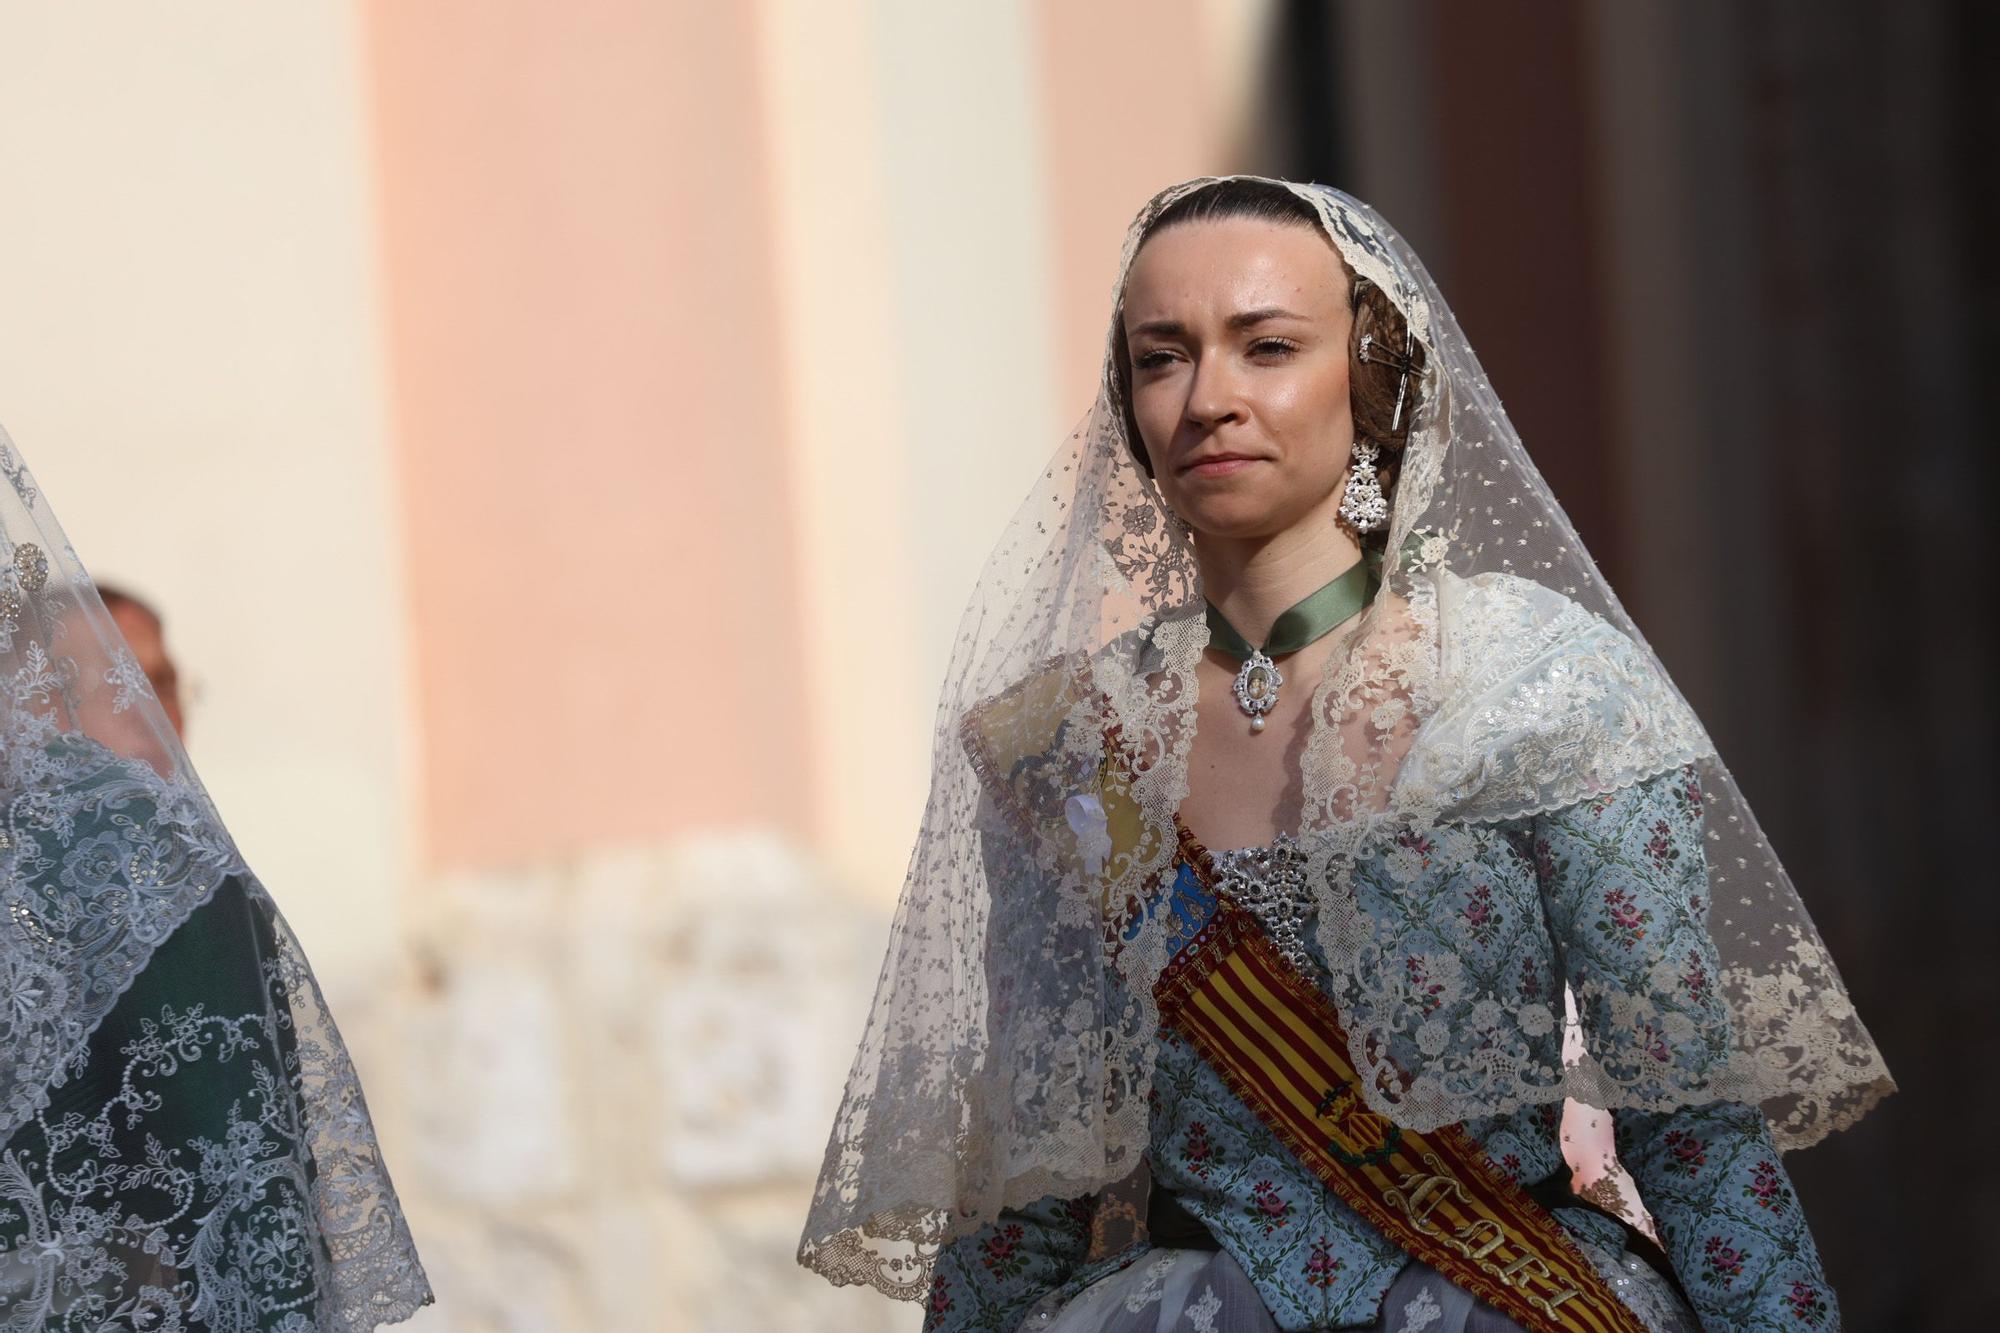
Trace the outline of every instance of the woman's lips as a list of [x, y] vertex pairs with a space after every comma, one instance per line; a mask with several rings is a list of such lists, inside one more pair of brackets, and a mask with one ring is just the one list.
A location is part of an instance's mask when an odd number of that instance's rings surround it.
[[1210, 478], [1228, 475], [1248, 467], [1263, 460], [1245, 457], [1223, 457], [1195, 463], [1185, 469], [1185, 475]]

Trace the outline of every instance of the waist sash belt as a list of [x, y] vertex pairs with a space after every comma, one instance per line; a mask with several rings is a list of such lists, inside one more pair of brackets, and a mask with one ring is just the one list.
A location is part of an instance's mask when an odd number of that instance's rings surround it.
[[1253, 915], [1224, 899], [1215, 915], [1165, 969], [1155, 990], [1162, 1020], [1190, 1041], [1244, 1103], [1330, 1190], [1407, 1252], [1527, 1328], [1597, 1333], [1645, 1333], [1645, 1327], [1621, 1301], [1555, 1218], [1502, 1173], [1469, 1134], [1456, 1124], [1423, 1135], [1397, 1125], [1365, 1105], [1335, 1008], [1272, 944]]

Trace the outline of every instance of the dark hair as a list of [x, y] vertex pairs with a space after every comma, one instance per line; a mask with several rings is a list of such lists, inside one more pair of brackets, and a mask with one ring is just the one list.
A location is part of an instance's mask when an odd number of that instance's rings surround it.
[[98, 581], [95, 586], [100, 599], [108, 611], [115, 612], [121, 605], [139, 611], [164, 628], [163, 619], [155, 607], [142, 598], [116, 585]]
[[[1396, 417], [1399, 371], [1384, 362], [1359, 360], [1361, 337], [1373, 334], [1373, 343], [1399, 355], [1409, 335], [1405, 318], [1379, 286], [1357, 275], [1335, 248], [1336, 257], [1348, 279], [1354, 319], [1350, 339], [1350, 397], [1355, 436], [1375, 441], [1381, 452], [1375, 466], [1385, 495], [1392, 495], [1401, 454], [1420, 400], [1425, 351], [1421, 343], [1412, 344], [1412, 367], [1399, 422]], [[1172, 202], [1146, 224], [1137, 248], [1166, 227], [1231, 218], [1242, 218], [1309, 227], [1324, 238], [1323, 222], [1313, 205], [1282, 183], [1235, 178], [1205, 185]], [[1132, 407], [1130, 355], [1124, 332], [1122, 300], [1114, 326], [1112, 368], [1129, 447], [1142, 470], [1152, 474]], [[1369, 536], [1378, 543], [1387, 539], [1380, 531]]]

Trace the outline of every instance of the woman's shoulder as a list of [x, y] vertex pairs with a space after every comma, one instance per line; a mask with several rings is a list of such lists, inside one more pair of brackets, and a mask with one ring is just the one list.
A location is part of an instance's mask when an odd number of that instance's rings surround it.
[[1712, 752], [1705, 730], [1645, 647], [1632, 635], [1561, 590], [1515, 574], [1491, 571], [1463, 577], [1441, 569], [1433, 584], [1438, 657], [1434, 701], [1403, 765], [1398, 788], [1405, 800], [1463, 818], [1505, 818], [1544, 810]]
[[1048, 655], [1000, 688], [965, 708], [957, 724], [957, 737], [988, 799], [1016, 820], [1061, 822], [1065, 799], [1077, 785], [1065, 777], [1093, 770], [1132, 699], [1149, 697], [1148, 677], [1168, 655], [1160, 645], [1199, 614], [1177, 613], [1127, 631], [1091, 652], [1080, 649]]
[[989, 786], [1006, 783], [1022, 764], [1052, 751], [1059, 742], [1066, 723], [1087, 691], [1087, 661], [1080, 652], [1048, 658], [1000, 690], [975, 702], [965, 710], [958, 724], [959, 740], [979, 775]]
[[1502, 676], [1540, 658], [1552, 660], [1607, 649], [1619, 652], [1638, 649], [1632, 638], [1561, 589], [1506, 571], [1486, 571], [1464, 576], [1440, 568], [1432, 581], [1441, 652], [1441, 670], [1456, 683], [1473, 685]]
[[1180, 613], [1125, 632], [1091, 652], [1078, 649], [1048, 655], [1014, 676], [1007, 684], [964, 708], [958, 724], [959, 739], [983, 775], [1005, 774], [1024, 761], [1047, 755], [1062, 745], [1069, 727], [1086, 718], [1099, 728], [1116, 721], [1109, 679], [1141, 679], [1157, 668], [1163, 629], [1195, 618], [1199, 613]]

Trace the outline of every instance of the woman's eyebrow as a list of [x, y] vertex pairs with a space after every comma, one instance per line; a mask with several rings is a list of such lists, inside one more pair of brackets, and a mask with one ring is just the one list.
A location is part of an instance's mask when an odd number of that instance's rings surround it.
[[[1240, 331], [1268, 321], [1285, 319], [1305, 322], [1309, 317], [1285, 308], [1272, 306], [1243, 311], [1230, 316], [1225, 324], [1231, 331]], [[1149, 335], [1170, 338], [1184, 336], [1187, 331], [1185, 324], [1176, 320], [1162, 319], [1142, 322], [1129, 328], [1128, 336]]]
[[1270, 320], [1285, 319], [1304, 321], [1309, 317], [1281, 307], [1260, 307], [1229, 316], [1227, 326], [1233, 330], [1241, 330]]

